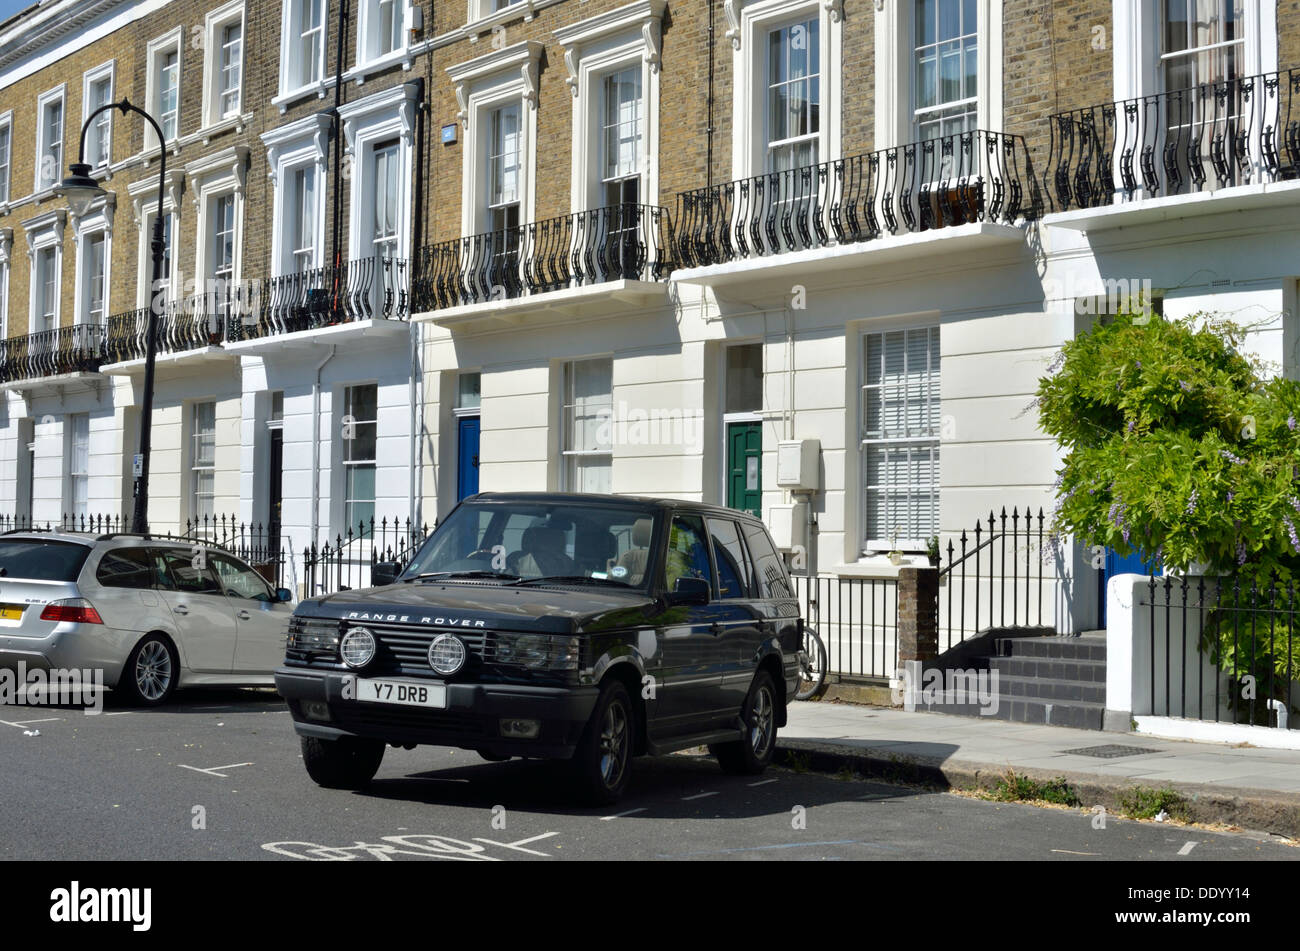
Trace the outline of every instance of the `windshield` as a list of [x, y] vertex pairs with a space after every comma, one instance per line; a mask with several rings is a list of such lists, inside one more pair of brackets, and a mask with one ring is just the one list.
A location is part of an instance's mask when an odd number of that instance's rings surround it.
[[76, 580], [90, 552], [90, 548], [84, 545], [69, 542], [26, 539], [0, 539], [0, 578], [48, 581], [72, 582]]
[[505, 581], [520, 583], [543, 578], [634, 587], [646, 586], [650, 546], [658, 516], [654, 510], [643, 507], [584, 504], [580, 502], [487, 502], [462, 504], [438, 528], [403, 572], [403, 581], [424, 577], [499, 576]]

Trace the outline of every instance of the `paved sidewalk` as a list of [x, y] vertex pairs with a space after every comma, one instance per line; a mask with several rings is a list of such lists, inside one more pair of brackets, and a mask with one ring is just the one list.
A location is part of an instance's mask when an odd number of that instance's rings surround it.
[[[1300, 838], [1300, 751], [1237, 747], [1224, 744], [1158, 739], [1144, 735], [1093, 731], [820, 701], [793, 703], [788, 724], [779, 734], [779, 748], [814, 757], [813, 768], [841, 769], [847, 767], [869, 774], [960, 787], [991, 785], [1010, 768], [1038, 780], [1065, 775], [1086, 805], [1117, 803], [1117, 794], [1139, 786], [1176, 789], [1187, 800], [1191, 817], [1198, 821], [1225, 822]], [[1104, 746], [1136, 747], [1149, 752], [1106, 758], [1066, 751]]]

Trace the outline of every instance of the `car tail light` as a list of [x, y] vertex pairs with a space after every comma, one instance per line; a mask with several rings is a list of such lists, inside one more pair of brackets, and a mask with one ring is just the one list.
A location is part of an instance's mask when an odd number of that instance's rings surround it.
[[99, 624], [104, 623], [98, 612], [87, 599], [64, 599], [49, 603], [42, 612], [40, 618], [45, 621]]

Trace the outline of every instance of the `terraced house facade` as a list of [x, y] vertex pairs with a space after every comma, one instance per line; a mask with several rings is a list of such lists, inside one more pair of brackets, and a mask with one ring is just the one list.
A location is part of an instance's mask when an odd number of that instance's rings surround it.
[[[1300, 263], [1300, 1], [1286, 0], [464, 0], [441, 4], [384, 0], [142, 4], [62, 1], [35, 6], [0, 28], [0, 152], [8, 188], [0, 213], [6, 339], [0, 431], [0, 510], [52, 521], [71, 513], [129, 510], [148, 278], [147, 227], [157, 210], [155, 148], [134, 119], [114, 114], [107, 132], [104, 206], [77, 222], [37, 175], [48, 158], [62, 176], [88, 103], [128, 95], [173, 123], [163, 209], [171, 237], [154, 434], [150, 522], [170, 528], [213, 513], [271, 525], [295, 552], [378, 517], [431, 522], [473, 491], [539, 489], [670, 495], [746, 508], [767, 518], [801, 570], [832, 578], [893, 579], [901, 564], [925, 563], [931, 538], [960, 553], [961, 534], [1004, 508], [1027, 520], [1020, 555], [1042, 564], [1039, 511], [1049, 512], [1059, 451], [1039, 430], [1030, 401], [1061, 344], [1130, 294], [1147, 292], [1166, 315], [1216, 310], [1252, 324], [1258, 351], [1288, 376], [1298, 373], [1296, 301]], [[1065, 541], [1046, 576], [1024, 577], [1059, 630], [1096, 625], [1098, 558]]]

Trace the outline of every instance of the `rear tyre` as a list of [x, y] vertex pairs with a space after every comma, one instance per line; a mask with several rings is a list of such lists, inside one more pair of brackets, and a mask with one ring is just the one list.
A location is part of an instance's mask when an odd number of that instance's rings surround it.
[[741, 713], [745, 736], [736, 742], [709, 745], [709, 750], [715, 756], [724, 772], [743, 775], [753, 775], [763, 772], [773, 759], [777, 729], [776, 687], [772, 677], [767, 671], [759, 671], [752, 684]]
[[828, 662], [825, 645], [815, 631], [805, 627], [803, 643], [799, 658], [799, 677], [795, 699], [800, 700], [810, 700], [821, 696], [827, 690], [826, 679]]
[[325, 788], [355, 790], [365, 788], [374, 777], [383, 759], [385, 745], [382, 741], [348, 737], [332, 740], [324, 740], [312, 737], [301, 737], [301, 745], [304, 764], [309, 775], [317, 784]]
[[118, 686], [130, 703], [140, 706], [158, 706], [168, 701], [174, 693], [179, 671], [178, 659], [174, 647], [166, 637], [160, 634], [149, 634], [138, 642], [127, 659]]
[[604, 685], [571, 763], [572, 774], [577, 793], [586, 802], [599, 805], [613, 803], [624, 794], [630, 776], [633, 744], [636, 733], [636, 714], [626, 687], [618, 680], [611, 680]]

